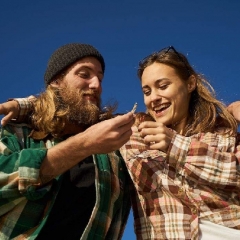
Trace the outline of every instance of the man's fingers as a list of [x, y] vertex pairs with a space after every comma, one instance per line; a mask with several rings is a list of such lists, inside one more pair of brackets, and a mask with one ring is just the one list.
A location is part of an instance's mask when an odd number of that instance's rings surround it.
[[120, 115], [110, 120], [110, 121], [113, 120], [114, 122], [114, 126], [119, 127], [123, 127], [124, 125], [128, 125], [128, 124], [132, 125], [134, 121], [134, 117], [133, 113], [129, 112], [123, 115]]
[[11, 113], [13, 112], [9, 113], [1, 119], [1, 125], [4, 126], [12, 119], [13, 119], [13, 113]]

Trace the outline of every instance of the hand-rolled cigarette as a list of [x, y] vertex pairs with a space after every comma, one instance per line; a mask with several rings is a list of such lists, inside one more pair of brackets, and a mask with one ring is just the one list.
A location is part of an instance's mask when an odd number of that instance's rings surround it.
[[131, 111], [132, 113], [136, 113], [135, 112], [137, 108], [137, 103], [135, 103], [132, 110]]

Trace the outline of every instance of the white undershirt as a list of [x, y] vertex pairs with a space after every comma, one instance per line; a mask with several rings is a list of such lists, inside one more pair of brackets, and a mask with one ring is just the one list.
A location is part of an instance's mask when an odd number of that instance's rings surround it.
[[200, 230], [200, 234], [199, 239], [202, 240], [239, 240], [240, 238], [240, 230], [235, 229], [226, 227], [221, 225], [216, 224], [206, 220], [201, 220], [199, 226]]

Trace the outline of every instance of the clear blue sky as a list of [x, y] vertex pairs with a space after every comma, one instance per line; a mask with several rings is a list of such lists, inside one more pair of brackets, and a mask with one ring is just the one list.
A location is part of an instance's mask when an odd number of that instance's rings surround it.
[[[236, 100], [240, 100], [240, 82], [239, 78], [240, 60], [240, 0], [203, 0], [199, 1], [187, 0], [120, 0], [65, 0], [1, 0], [0, 7], [0, 55], [1, 85], [0, 103], [11, 97], [24, 97], [32, 94], [36, 94], [44, 90], [43, 76], [49, 56], [55, 49], [64, 44], [72, 42], [88, 43], [94, 45], [104, 56], [106, 63], [106, 71], [103, 83], [103, 103], [114, 100], [119, 102], [118, 112], [125, 112], [131, 109], [134, 103], [138, 101], [138, 111], [145, 111], [143, 103], [140, 85], [136, 73], [139, 60], [152, 52], [163, 48], [172, 45], [178, 50], [186, 54], [197, 71], [204, 74], [216, 90], [217, 96], [227, 104]], [[132, 215], [130, 217], [123, 239], [134, 239]]]

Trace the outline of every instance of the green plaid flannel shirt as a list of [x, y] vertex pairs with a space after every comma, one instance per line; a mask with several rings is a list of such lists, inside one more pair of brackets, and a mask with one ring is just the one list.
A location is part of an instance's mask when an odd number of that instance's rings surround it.
[[[35, 239], [38, 235], [45, 223], [50, 212], [56, 196], [61, 185], [61, 175], [46, 186], [38, 186], [37, 181], [41, 164], [47, 152], [47, 149], [58, 143], [58, 140], [38, 141], [28, 137], [31, 130], [27, 125], [21, 124], [10, 124], [1, 129], [0, 152], [0, 239]], [[130, 209], [128, 174], [121, 156], [118, 152], [113, 152], [108, 154], [95, 155], [93, 156], [96, 172], [96, 203], [90, 219], [81, 239], [121, 239], [129, 213]]]

